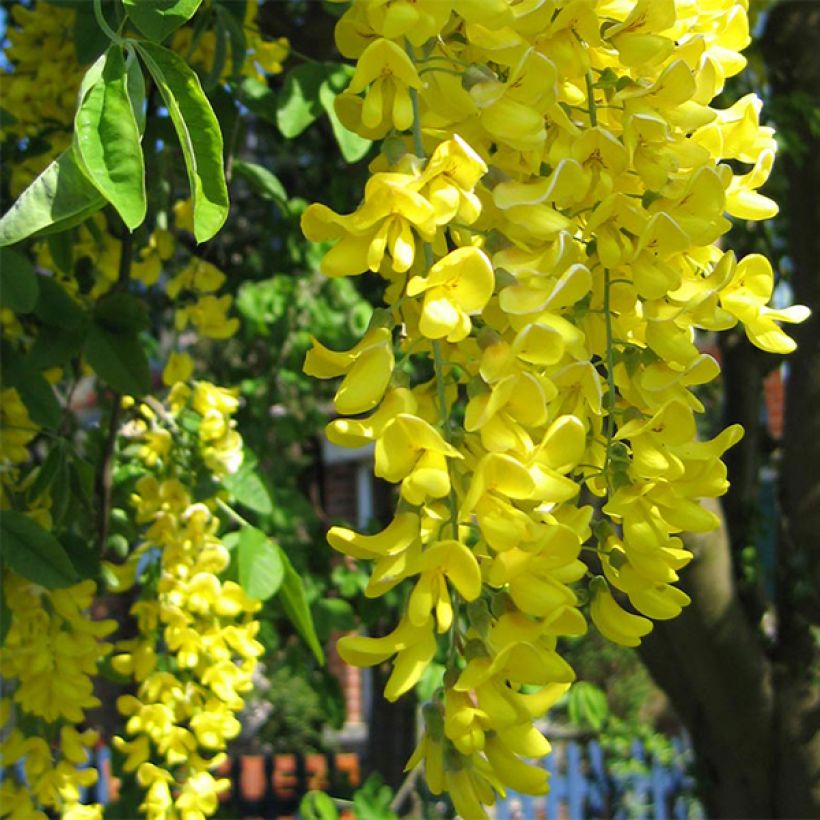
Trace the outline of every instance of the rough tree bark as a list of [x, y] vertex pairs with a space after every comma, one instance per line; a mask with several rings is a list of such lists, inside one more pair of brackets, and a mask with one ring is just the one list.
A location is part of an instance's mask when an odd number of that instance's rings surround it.
[[[789, 358], [786, 417], [781, 467], [781, 537], [778, 549], [777, 588], [773, 624], [765, 633], [739, 596], [728, 531], [746, 533], [745, 523], [728, 519], [749, 510], [736, 496], [726, 509], [728, 527], [707, 536], [689, 539], [697, 558], [684, 574], [683, 587], [693, 596], [693, 603], [676, 622], [659, 624], [642, 649], [643, 658], [659, 685], [667, 691], [682, 720], [689, 727], [700, 766], [702, 794], [710, 817], [820, 817], [820, 692], [817, 685], [820, 588], [820, 363], [820, 137], [812, 134], [804, 111], [790, 121], [805, 150], [780, 157], [788, 188], [788, 200], [782, 204], [788, 212], [795, 301], [812, 307], [814, 317], [794, 331], [799, 350]], [[820, 3], [795, 0], [776, 5], [767, 22], [763, 47], [774, 95], [802, 93], [803, 105], [816, 105], [820, 99]], [[748, 491], [739, 494], [748, 501]]]

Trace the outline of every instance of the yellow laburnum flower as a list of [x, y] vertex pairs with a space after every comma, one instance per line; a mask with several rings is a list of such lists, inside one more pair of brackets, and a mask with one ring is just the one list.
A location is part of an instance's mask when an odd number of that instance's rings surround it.
[[407, 130], [413, 122], [413, 111], [409, 89], [421, 89], [422, 82], [412, 61], [399, 46], [387, 39], [379, 38], [372, 42], [359, 57], [354, 75], [347, 90], [354, 95], [366, 90], [361, 116], [363, 124], [369, 128], [376, 128], [385, 122], [390, 123], [398, 130]]
[[334, 398], [336, 409], [342, 414], [355, 414], [369, 411], [380, 402], [391, 379], [394, 361], [391, 332], [387, 328], [377, 327], [372, 329], [351, 350], [339, 352], [330, 350], [314, 339], [312, 348], [307, 354], [303, 368], [305, 373], [320, 378], [331, 378], [344, 375], [345, 377]]
[[598, 575], [590, 584], [591, 597], [590, 610], [590, 615], [596, 626], [603, 636], [617, 644], [634, 647], [639, 645], [642, 638], [649, 634], [653, 627], [652, 621], [640, 616], [629, 613], [619, 606], [612, 595], [605, 580]]
[[410, 414], [400, 414], [387, 424], [375, 447], [375, 474], [393, 483], [401, 482], [401, 495], [412, 504], [422, 504], [427, 497], [442, 498], [448, 495], [451, 484], [447, 462], [448, 458], [460, 459], [464, 456], [444, 440], [440, 433], [424, 420]]
[[720, 305], [729, 313], [742, 322], [748, 338], [755, 346], [772, 353], [788, 353], [795, 349], [795, 343], [775, 322], [801, 323], [810, 316], [809, 308], [797, 305], [778, 310], [767, 307], [772, 294], [774, 280], [771, 263], [760, 254], [748, 254], [735, 267], [733, 254], [729, 256], [730, 267], [733, 271], [730, 281], [720, 292]]
[[304, 235], [312, 241], [339, 240], [322, 259], [321, 271], [329, 276], [353, 276], [368, 270], [379, 272], [387, 252], [390, 256], [392, 269], [401, 274], [409, 270], [415, 258], [415, 239], [413, 231], [417, 231], [422, 239], [429, 242], [435, 238], [436, 224], [436, 211], [430, 203], [416, 191], [418, 180], [415, 174], [393, 173], [377, 173], [366, 184], [364, 203], [351, 215], [341, 215], [320, 204], [311, 204], [302, 214], [301, 225]]
[[433, 630], [433, 623], [431, 618], [421, 625], [412, 624], [406, 616], [393, 631], [384, 637], [376, 638], [361, 636], [345, 636], [338, 641], [337, 648], [340, 656], [345, 662], [355, 666], [372, 666], [380, 663], [395, 655], [392, 672], [385, 688], [385, 697], [389, 700], [395, 700], [415, 685], [435, 655], [437, 646]]
[[445, 633], [453, 623], [453, 610], [447, 580], [453, 585], [463, 600], [468, 602], [477, 599], [481, 590], [481, 575], [477, 559], [471, 550], [456, 540], [444, 540], [433, 544], [420, 554], [414, 563], [413, 570], [421, 573], [407, 603], [407, 616], [411, 623], [422, 626], [434, 612], [439, 633]]
[[434, 339], [445, 338], [450, 342], [459, 342], [468, 336], [473, 326], [469, 317], [480, 312], [488, 302], [494, 287], [494, 278], [492, 264], [485, 254], [476, 247], [458, 248], [448, 254], [433, 265], [426, 277], [414, 277], [407, 283], [407, 296], [414, 296], [425, 293], [418, 329], [428, 338]]

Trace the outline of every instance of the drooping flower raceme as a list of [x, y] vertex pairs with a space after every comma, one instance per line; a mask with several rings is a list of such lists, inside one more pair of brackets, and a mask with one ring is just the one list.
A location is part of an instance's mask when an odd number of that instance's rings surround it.
[[[549, 746], [532, 725], [572, 683], [573, 672], [557, 651], [559, 638], [584, 634], [588, 615], [604, 637], [636, 647], [658, 619], [674, 618], [690, 600], [674, 583], [691, 557], [680, 533], [711, 530], [718, 521], [698, 501], [724, 494], [728, 486], [721, 456], [743, 433], [737, 425], [708, 440], [697, 440], [694, 418], [704, 409], [696, 389], [718, 377], [719, 365], [696, 347], [697, 331], [726, 331], [740, 322], [754, 345], [785, 354], [794, 344], [777, 323], [803, 320], [805, 308], [768, 308], [774, 283], [770, 264], [756, 254], [740, 260], [715, 245], [736, 218], [766, 219], [777, 209], [759, 190], [772, 168], [772, 130], [759, 125], [760, 102], [752, 95], [723, 110], [709, 106], [728, 78], [742, 70], [749, 37], [745, 1], [725, 0], [702, 7], [683, 0], [555, 0], [545, 3], [354, 0], [336, 27], [337, 46], [358, 64], [351, 85], [337, 100], [337, 114], [348, 127], [369, 139], [387, 137], [357, 210], [341, 215], [318, 203], [305, 210], [302, 227], [309, 240], [334, 242], [321, 264], [328, 276], [353, 276], [370, 269], [387, 279], [386, 304], [362, 341], [350, 351], [329, 351], [317, 339], [304, 368], [321, 379], [344, 376], [327, 436], [342, 447], [375, 442], [375, 474], [401, 486], [397, 518], [375, 536], [333, 526], [327, 540], [340, 553], [373, 562], [366, 595], [378, 596], [405, 580], [410, 589], [404, 616], [385, 637], [347, 636], [338, 651], [350, 663], [366, 666], [394, 659], [385, 695], [393, 700], [413, 687], [443, 643], [448, 665], [440, 691], [424, 708], [425, 733], [408, 766], [424, 762], [431, 791], [448, 790], [461, 816], [479, 818], [505, 788], [539, 794], [547, 788], [545, 772], [524, 759], [544, 755]], [[427, 355], [435, 378], [411, 387], [394, 370], [396, 356]], [[581, 488], [599, 498], [598, 511], [579, 500]], [[724, 160], [747, 165], [737, 174]]]

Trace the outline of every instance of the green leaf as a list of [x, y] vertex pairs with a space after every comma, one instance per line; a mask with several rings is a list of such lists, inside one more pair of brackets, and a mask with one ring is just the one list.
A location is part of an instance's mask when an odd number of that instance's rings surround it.
[[[0, 648], [5, 644], [5, 640], [12, 622], [12, 615], [11, 611], [6, 604], [5, 598], [2, 594], [2, 589], [0, 589]], [[2, 564], [0, 564], [0, 571], [2, 568]]]
[[213, 6], [222, 31], [227, 33], [230, 40], [231, 50], [231, 78], [236, 81], [241, 75], [241, 71], [245, 61], [247, 52], [247, 45], [243, 27], [243, 18], [232, 13], [227, 6], [217, 3]]
[[129, 47], [127, 51], [128, 55], [126, 59], [126, 82], [127, 92], [140, 135], [144, 133], [146, 122], [146, 103], [145, 82], [141, 66], [133, 48]]
[[21, 253], [8, 248], [0, 248], [0, 306], [9, 308], [17, 313], [30, 313], [36, 305], [39, 291], [37, 278], [33, 266], [27, 257]]
[[210, 92], [218, 85], [225, 65], [227, 52], [227, 33], [223, 26], [217, 26], [214, 30], [215, 41], [211, 67], [207, 74], [201, 78], [203, 90]]
[[282, 559], [284, 567], [284, 577], [278, 598], [282, 605], [286, 614], [306, 642], [320, 664], [324, 664], [324, 654], [316, 633], [301, 576], [296, 572], [287, 555], [281, 547], [276, 545]]
[[202, 0], [122, 0], [128, 16], [141, 33], [158, 44], [167, 38], [172, 32], [193, 17]]
[[4, 510], [0, 519], [0, 542], [2, 542], [4, 562], [18, 574], [35, 583], [50, 589], [67, 587], [77, 582], [79, 577], [66, 551], [57, 539], [24, 514], [16, 511]]
[[108, 37], [98, 24], [93, 10], [93, 6], [90, 2], [82, 5], [78, 5], [75, 12], [75, 20], [73, 30], [73, 40], [77, 62], [81, 66], [93, 63], [105, 50], [111, 42]]
[[275, 92], [265, 83], [253, 77], [243, 78], [236, 88], [240, 102], [256, 115], [262, 119], [272, 124], [276, 124], [277, 108], [277, 98]]
[[276, 116], [277, 125], [284, 136], [290, 138], [298, 136], [320, 115], [322, 109], [319, 99], [319, 90], [328, 73], [325, 67], [315, 63], [307, 63], [298, 66], [289, 72], [279, 99]]
[[[260, 165], [239, 160], [235, 160], [233, 166], [234, 172], [247, 181], [254, 192], [264, 199], [276, 202], [281, 206], [286, 205], [288, 198], [286, 190], [277, 177], [267, 169]], [[280, 210], [286, 211], [281, 207]]]
[[60, 233], [54, 233], [49, 235], [46, 240], [51, 257], [58, 271], [69, 275], [73, 275], [74, 253], [72, 232], [68, 230]]
[[264, 483], [259, 475], [255, 470], [255, 460], [249, 458], [246, 452], [245, 460], [236, 473], [226, 475], [222, 480], [223, 485], [231, 494], [235, 500], [244, 506], [258, 513], [266, 515], [271, 513], [273, 509], [271, 497]]
[[136, 333], [148, 329], [150, 322], [147, 307], [144, 301], [131, 294], [123, 292], [114, 292], [104, 296], [94, 305], [94, 320], [105, 329], [115, 333]]
[[62, 419], [62, 409], [51, 386], [41, 373], [32, 367], [29, 360], [18, 353], [4, 341], [0, 346], [0, 360], [2, 364], [3, 381], [6, 386], [15, 388], [26, 407], [30, 417], [35, 424], [51, 429], [58, 428]]
[[572, 686], [568, 694], [567, 709], [569, 719], [578, 726], [588, 726], [597, 731], [602, 728], [608, 715], [608, 704], [605, 692], [595, 685], [586, 681], [579, 681]]
[[44, 370], [51, 367], [64, 365], [81, 353], [85, 340], [87, 328], [69, 330], [56, 327], [49, 327], [46, 331], [39, 333], [28, 353], [28, 361], [30, 366], [37, 370]]
[[70, 148], [47, 167], [20, 196], [0, 220], [0, 247], [14, 244], [34, 235], [62, 231], [79, 224], [105, 205], [105, 200], [79, 168]]
[[166, 49], [146, 42], [140, 42], [136, 46], [163, 97], [180, 142], [186, 165], [193, 203], [194, 234], [198, 242], [208, 241], [221, 227], [227, 218], [229, 203], [223, 165], [223, 141], [219, 124], [196, 75], [181, 57]]
[[299, 816], [305, 820], [336, 820], [339, 816], [338, 812], [333, 801], [326, 793], [314, 790], [306, 793], [300, 802], [299, 807]]
[[147, 357], [136, 334], [113, 332], [101, 324], [93, 323], [87, 337], [84, 350], [88, 363], [99, 377], [118, 393], [137, 396], [147, 393], [151, 387], [150, 367]]
[[39, 290], [37, 303], [35, 307], [35, 315], [46, 325], [72, 330], [80, 328], [85, 322], [87, 317], [83, 309], [64, 289], [53, 277], [39, 276]]
[[276, 594], [283, 581], [285, 570], [280, 551], [269, 539], [265, 533], [255, 527], [244, 527], [240, 532], [238, 544], [238, 571], [239, 583], [248, 595], [259, 600], [266, 600]]
[[147, 209], [144, 160], [141, 147], [139, 130], [128, 92], [126, 65], [120, 45], [112, 45], [89, 71], [93, 78], [99, 65], [99, 76], [87, 87], [83, 84], [79, 106], [75, 116], [74, 151], [82, 169], [101, 194], [113, 205], [127, 226], [132, 231], [144, 221]]
[[357, 162], [365, 156], [372, 146], [373, 142], [349, 130], [343, 125], [336, 112], [334, 105], [335, 97], [349, 84], [350, 74], [345, 65], [333, 72], [319, 87], [319, 99], [329, 118], [334, 135], [343, 157], [349, 163]]
[[64, 440], [59, 440], [56, 446], [51, 449], [43, 462], [38, 469], [35, 480], [29, 487], [27, 496], [30, 500], [34, 501], [49, 488], [64, 464], [65, 458]]

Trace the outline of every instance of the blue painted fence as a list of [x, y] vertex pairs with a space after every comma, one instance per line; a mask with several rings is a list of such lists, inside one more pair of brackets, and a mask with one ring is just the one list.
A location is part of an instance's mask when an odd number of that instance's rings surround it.
[[675, 762], [667, 766], [654, 759], [649, 759], [642, 743], [638, 739], [632, 743], [628, 762], [606, 760], [602, 746], [594, 739], [584, 743], [572, 741], [554, 743], [553, 752], [545, 758], [544, 765], [550, 774], [550, 792], [540, 798], [508, 791], [507, 798], [497, 803], [496, 820], [590, 820], [594, 818], [613, 818], [623, 820], [692, 820], [705, 816], [694, 796], [694, 780], [686, 771], [686, 758], [691, 754], [684, 740], [677, 738], [672, 741], [675, 752]]

